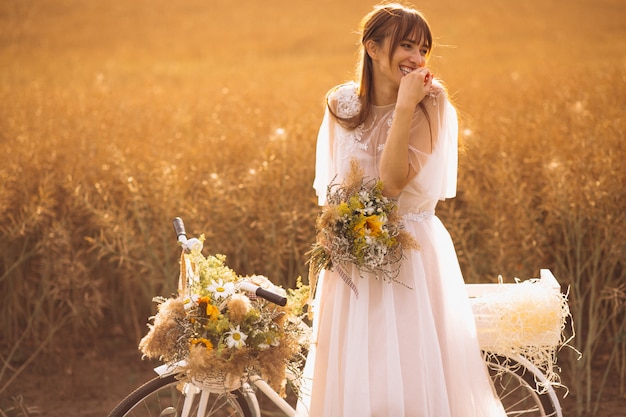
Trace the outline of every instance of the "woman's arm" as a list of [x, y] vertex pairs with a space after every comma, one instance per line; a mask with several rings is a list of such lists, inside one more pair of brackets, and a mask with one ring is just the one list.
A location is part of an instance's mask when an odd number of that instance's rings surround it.
[[409, 141], [412, 121], [415, 110], [418, 104], [428, 93], [432, 84], [432, 78], [428, 69], [422, 68], [408, 74], [402, 78], [399, 89], [393, 121], [381, 157], [379, 168], [379, 174], [384, 188], [383, 193], [389, 197], [396, 197], [417, 174], [409, 162]]

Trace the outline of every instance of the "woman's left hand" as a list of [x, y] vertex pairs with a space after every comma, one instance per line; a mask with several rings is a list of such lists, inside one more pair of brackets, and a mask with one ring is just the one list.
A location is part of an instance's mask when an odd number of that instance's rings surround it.
[[407, 74], [401, 79], [398, 94], [397, 105], [404, 105], [412, 109], [420, 102], [421, 102], [431, 89], [433, 76], [430, 70], [426, 66], [415, 70]]

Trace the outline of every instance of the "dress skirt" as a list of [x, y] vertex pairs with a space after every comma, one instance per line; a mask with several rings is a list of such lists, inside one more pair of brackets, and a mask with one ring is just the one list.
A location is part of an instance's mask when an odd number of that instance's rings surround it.
[[501, 417], [506, 415], [494, 392], [479, 348], [473, 314], [450, 235], [437, 217], [428, 213], [415, 219], [405, 220], [405, 226], [417, 239], [421, 249], [407, 251], [395, 283], [368, 275], [360, 276], [356, 268], [351, 266], [352, 278], [358, 289], [358, 296], [334, 271], [322, 271], [315, 300], [314, 339], [305, 370], [303, 396], [298, 406], [298, 416], [329, 417]]

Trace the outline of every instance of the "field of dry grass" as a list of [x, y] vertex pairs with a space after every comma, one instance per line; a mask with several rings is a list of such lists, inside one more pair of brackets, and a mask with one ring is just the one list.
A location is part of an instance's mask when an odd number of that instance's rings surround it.
[[[5, 0], [0, 5], [0, 337], [0, 411], [11, 408], [13, 396], [23, 394], [27, 404], [37, 398], [22, 383], [53, 372], [79, 373], [81, 352], [89, 352], [93, 361], [132, 355], [133, 345], [144, 334], [153, 296], [174, 290], [177, 266], [170, 218], [182, 215], [191, 234], [207, 234], [207, 251], [227, 254], [229, 265], [241, 273], [261, 273], [288, 287], [306, 271], [304, 255], [314, 238], [315, 198], [312, 189], [315, 137], [322, 116], [324, 94], [331, 86], [352, 78], [358, 20], [376, 3], [362, 0], [294, 2], [284, 1], [166, 0]], [[568, 290], [577, 338], [571, 343], [584, 354], [580, 361], [567, 349], [560, 356], [564, 382], [570, 389], [566, 415], [609, 416], [626, 401], [626, 229], [624, 107], [626, 96], [626, 6], [621, 0], [574, 0], [569, 2], [482, 0], [475, 2], [432, 0], [418, 3], [432, 24], [438, 43], [430, 66], [446, 83], [459, 110], [462, 142], [458, 198], [441, 204], [439, 214], [453, 236], [467, 281], [536, 277], [539, 268], [550, 268]], [[62, 410], [61, 404], [36, 404], [44, 410]], [[70, 402], [65, 393], [56, 397]]]

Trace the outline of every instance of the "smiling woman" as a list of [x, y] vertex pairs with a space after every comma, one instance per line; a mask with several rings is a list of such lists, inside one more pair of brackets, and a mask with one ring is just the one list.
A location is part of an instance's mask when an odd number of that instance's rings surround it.
[[[339, 222], [320, 221], [317, 246], [323, 248], [331, 261], [321, 270], [314, 305], [316, 334], [306, 363], [305, 376], [310, 396], [301, 399], [298, 415], [314, 417], [343, 416], [504, 417], [505, 411], [491, 384], [476, 336], [476, 330], [459, 265], [450, 236], [434, 213], [437, 202], [456, 195], [458, 117], [440, 81], [434, 79], [426, 64], [432, 45], [432, 33], [423, 15], [414, 9], [395, 4], [382, 4], [367, 15], [362, 21], [360, 73], [356, 83], [348, 83], [331, 90], [327, 97], [327, 111], [318, 134], [315, 187], [320, 205], [326, 206], [322, 220], [336, 210]], [[388, 197], [394, 201], [390, 210], [379, 212], [397, 218], [415, 245], [400, 246], [401, 255], [391, 257], [392, 251], [377, 251], [374, 268], [366, 268], [356, 259], [345, 256], [343, 246], [334, 242], [356, 242], [361, 235], [343, 224], [367, 211], [368, 205], [361, 201], [386, 202]], [[376, 247], [380, 223], [357, 222], [358, 231], [363, 231], [366, 246]], [[372, 199], [357, 186], [365, 180], [354, 181], [355, 171], [363, 178], [379, 179], [381, 196]], [[336, 197], [336, 189], [352, 190], [343, 200]], [[353, 208], [349, 214], [342, 214], [347, 207]]]
[[[314, 174], [315, 138], [326, 90], [352, 77], [356, 23], [378, 1], [364, 0], [271, 1], [232, 0], [111, 0], [104, 2], [77, 0], [2, 0], [0, 4], [0, 276], [0, 354], [9, 360], [0, 366], [0, 408], [6, 411], [13, 397], [49, 416], [101, 417], [142, 380], [148, 380], [156, 363], [141, 360], [135, 344], [145, 333], [155, 291], [175, 290], [173, 279], [178, 252], [168, 244], [172, 234], [166, 221], [173, 215], [187, 216], [194, 231], [206, 232], [211, 252], [225, 253], [237, 272], [260, 272], [290, 288], [307, 270], [304, 257], [314, 239], [317, 208], [310, 184]], [[452, 234], [465, 279], [473, 282], [533, 275], [538, 267], [550, 267], [578, 299], [572, 306], [581, 360], [565, 351], [558, 355], [570, 393], [563, 400], [566, 415], [583, 414], [599, 403], [598, 416], [616, 416], [623, 412], [623, 316], [624, 253], [626, 210], [622, 182], [626, 176], [623, 105], [626, 97], [622, 51], [626, 50], [625, 2], [621, 0], [578, 0], [568, 3], [534, 0], [521, 2], [440, 0], [417, 3], [433, 27], [433, 48], [427, 66], [445, 85], [457, 109], [464, 147], [460, 157], [459, 196], [437, 205], [437, 214]], [[419, 155], [431, 153], [429, 140], [418, 143]], [[375, 107], [376, 118], [391, 114], [388, 109]], [[429, 213], [410, 213], [411, 224]], [[346, 99], [346, 110], [360, 102]], [[31, 362], [28, 353], [41, 353]]]

